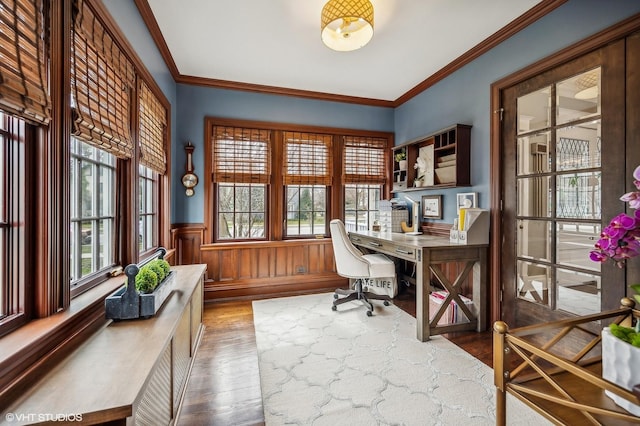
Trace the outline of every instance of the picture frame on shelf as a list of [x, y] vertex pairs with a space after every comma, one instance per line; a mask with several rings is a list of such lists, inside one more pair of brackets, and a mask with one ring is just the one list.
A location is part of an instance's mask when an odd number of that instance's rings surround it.
[[441, 193], [436, 195], [422, 195], [422, 213], [423, 219], [442, 219], [442, 197]]
[[459, 215], [460, 208], [478, 208], [477, 196], [477, 192], [472, 192], [468, 193], [457, 193], [457, 212]]

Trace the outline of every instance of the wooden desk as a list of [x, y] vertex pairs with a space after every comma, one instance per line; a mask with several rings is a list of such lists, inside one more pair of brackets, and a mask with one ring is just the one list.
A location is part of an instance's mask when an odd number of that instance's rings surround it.
[[[426, 341], [433, 335], [457, 331], [469, 330], [484, 331], [487, 327], [487, 322], [485, 317], [487, 296], [487, 245], [463, 245], [451, 243], [446, 238], [426, 235], [413, 236], [401, 233], [387, 233], [367, 231], [350, 232], [349, 237], [353, 244], [359, 247], [416, 263], [416, 306], [417, 338], [421, 341]], [[429, 310], [430, 278], [431, 272], [444, 289], [450, 293], [430, 322]], [[471, 322], [445, 325], [437, 324], [453, 299]], [[476, 314], [470, 311], [460, 297], [460, 285], [473, 270], [473, 302]], [[465, 262], [465, 266], [452, 283], [445, 275], [439, 265], [451, 262]]]

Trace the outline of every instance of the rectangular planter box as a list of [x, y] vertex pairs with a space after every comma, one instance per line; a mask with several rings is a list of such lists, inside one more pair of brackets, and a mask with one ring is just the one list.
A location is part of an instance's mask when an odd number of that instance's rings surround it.
[[146, 318], [154, 316], [162, 306], [166, 300], [172, 293], [177, 273], [176, 271], [170, 271], [169, 275], [160, 283], [152, 293], [144, 294], [138, 293], [135, 289], [135, 285], [132, 283], [117, 290], [105, 299], [105, 308], [106, 318], [117, 320], [127, 319]]

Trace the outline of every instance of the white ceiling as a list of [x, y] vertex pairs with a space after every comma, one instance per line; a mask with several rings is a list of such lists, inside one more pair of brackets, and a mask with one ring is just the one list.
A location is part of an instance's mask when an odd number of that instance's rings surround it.
[[390, 101], [395, 100], [540, 2], [540, 0], [370, 0], [374, 7], [374, 36], [370, 43], [360, 50], [349, 52], [335, 52], [324, 46], [320, 36], [320, 13], [327, 0], [147, 0], [180, 74], [188, 76]]

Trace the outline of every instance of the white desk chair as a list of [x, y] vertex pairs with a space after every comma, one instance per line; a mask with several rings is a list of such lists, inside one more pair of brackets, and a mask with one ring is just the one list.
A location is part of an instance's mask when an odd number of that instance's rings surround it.
[[[330, 222], [330, 227], [335, 260], [337, 272], [340, 276], [356, 280], [354, 289], [346, 290], [339, 288], [335, 290], [332, 310], [336, 311], [338, 305], [354, 300], [360, 300], [368, 307], [367, 315], [371, 316], [373, 312], [373, 304], [368, 300], [383, 300], [385, 306], [389, 306], [390, 297], [386, 295], [379, 295], [366, 291], [366, 284], [369, 279], [395, 277], [395, 263], [383, 254], [368, 254], [364, 255], [353, 245], [348, 237], [344, 224], [341, 220], [335, 219]], [[340, 294], [347, 297], [339, 298]]]

